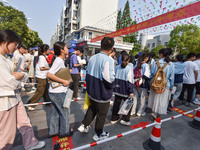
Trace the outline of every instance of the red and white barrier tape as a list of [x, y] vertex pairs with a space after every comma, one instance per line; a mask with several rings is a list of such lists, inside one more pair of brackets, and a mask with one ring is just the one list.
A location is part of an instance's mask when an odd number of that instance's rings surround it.
[[[133, 130], [122, 133], [108, 138], [100, 141], [95, 142], [81, 146], [73, 149], [74, 150], [80, 150], [92, 147], [96, 145], [104, 143], [118, 138], [124, 136], [131, 134], [138, 131], [152, 126], [158, 123], [155, 122], [153, 123], [152, 123], [148, 125], [146, 125], [142, 127], [137, 128]], [[186, 112], [182, 114], [178, 115], [168, 118], [161, 120], [161, 123], [177, 118], [185, 115], [192, 112], [200, 109], [200, 106], [199, 108]]]

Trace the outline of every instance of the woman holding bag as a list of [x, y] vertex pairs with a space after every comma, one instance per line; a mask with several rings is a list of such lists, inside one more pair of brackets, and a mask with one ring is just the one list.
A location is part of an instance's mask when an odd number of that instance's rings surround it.
[[[123, 54], [121, 59], [122, 63], [115, 68], [115, 88], [114, 86], [115, 101], [113, 107], [111, 121], [112, 125], [113, 124], [117, 123], [119, 119], [119, 115], [118, 113], [122, 100], [124, 100], [124, 101], [130, 97], [132, 98], [134, 96], [133, 91], [133, 86], [134, 82], [132, 66], [131, 68], [128, 64], [130, 59], [128, 54]], [[130, 125], [130, 116], [131, 110], [130, 110], [127, 115], [123, 115], [121, 119], [120, 123], [124, 125]]]
[[22, 101], [20, 95], [19, 89], [21, 88], [20, 84], [21, 81], [25, 81], [28, 77], [26, 73], [16, 72], [12, 73], [12, 67], [9, 61], [6, 57], [6, 53], [12, 54], [16, 48], [17, 46], [21, 41], [17, 34], [14, 32], [10, 30], [4, 30], [0, 31], [0, 69], [0, 106], [0, 149], [3, 150], [10, 150], [12, 149], [15, 138], [16, 133], [16, 129], [17, 127], [22, 136], [22, 139], [23, 145], [26, 150], [30, 150], [39, 149], [45, 146], [45, 142], [43, 141], [38, 141], [34, 135], [34, 132], [32, 126], [28, 117]]
[[47, 75], [48, 78], [54, 81], [61, 83], [63, 83], [63, 86], [61, 86], [54, 88], [50, 85], [49, 90], [49, 95], [52, 103], [50, 113], [49, 135], [51, 137], [58, 135], [59, 135], [59, 138], [67, 137], [68, 136], [72, 136], [73, 132], [73, 130], [71, 129], [69, 129], [69, 118], [70, 112], [68, 108], [64, 108], [63, 106], [67, 90], [68, 90], [68, 87], [67, 87], [70, 83], [69, 81], [61, 79], [55, 75], [60, 69], [65, 68], [64, 61], [65, 56], [68, 54], [68, 49], [65, 44], [66, 43], [60, 42], [56, 42], [54, 45], [54, 51], [55, 55], [52, 61], [52, 65]]

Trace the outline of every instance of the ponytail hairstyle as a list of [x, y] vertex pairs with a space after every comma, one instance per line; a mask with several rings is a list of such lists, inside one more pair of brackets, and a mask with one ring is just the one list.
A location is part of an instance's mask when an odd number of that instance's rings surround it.
[[170, 54], [168, 50], [164, 48], [160, 50], [159, 53], [160, 54], [162, 54], [165, 59], [165, 60], [168, 64], [170, 61]]
[[142, 63], [145, 59], [147, 57], [149, 57], [149, 53], [147, 52], [146, 52], [142, 53], [142, 54], [139, 58], [139, 60], [137, 64], [137, 66], [140, 70], [141, 69]]
[[122, 63], [121, 64], [121, 68], [125, 68], [128, 64], [129, 59], [129, 55], [126, 53], [122, 55], [121, 59]]
[[8, 45], [13, 42], [15, 42], [19, 44], [21, 43], [21, 39], [20, 38], [14, 31], [10, 30], [1, 30], [0, 33], [0, 46], [3, 42], [7, 42], [6, 48], [7, 47], [8, 49]]
[[65, 44], [66, 43], [61, 42], [58, 42], [54, 43], [53, 50], [54, 48], [54, 55], [52, 59], [51, 65], [51, 67], [53, 63], [56, 58], [56, 56], [60, 56], [61, 54], [61, 50], [64, 50]]
[[48, 52], [46, 51], [50, 48], [49, 47], [47, 44], [43, 44], [38, 46], [38, 51], [37, 62], [38, 64], [39, 56], [43, 55], [44, 52]]

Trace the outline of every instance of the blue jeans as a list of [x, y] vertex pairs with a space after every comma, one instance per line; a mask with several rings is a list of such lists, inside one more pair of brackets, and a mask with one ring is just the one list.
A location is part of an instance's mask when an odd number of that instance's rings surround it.
[[183, 83], [175, 83], [174, 85], [176, 88], [176, 90], [173, 96], [173, 99], [176, 101], [180, 95], [182, 90]]
[[49, 96], [51, 100], [52, 105], [51, 103], [50, 118], [49, 131], [49, 135], [53, 135], [59, 133], [60, 131], [60, 135], [64, 135], [69, 133], [69, 120], [70, 110], [66, 108], [63, 107], [63, 104], [65, 99], [66, 93], [49, 93]]

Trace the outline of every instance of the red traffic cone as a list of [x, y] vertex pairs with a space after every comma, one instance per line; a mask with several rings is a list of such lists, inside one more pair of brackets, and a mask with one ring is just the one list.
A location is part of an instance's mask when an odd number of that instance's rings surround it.
[[193, 120], [193, 121], [188, 122], [191, 127], [196, 129], [200, 130], [200, 112], [198, 109], [197, 112]]
[[151, 133], [150, 138], [150, 139], [144, 142], [143, 145], [144, 149], [149, 150], [164, 150], [164, 148], [161, 144], [161, 120], [160, 118], [156, 118], [156, 123], [158, 124], [154, 125], [154, 126]]

